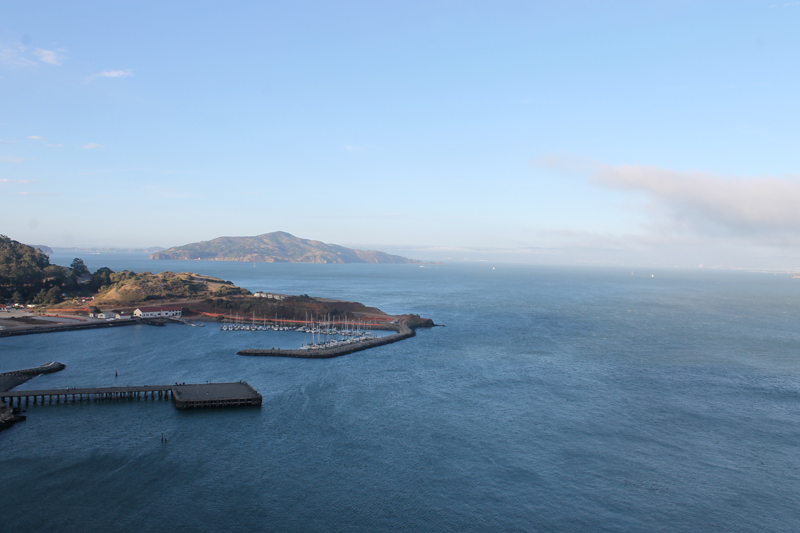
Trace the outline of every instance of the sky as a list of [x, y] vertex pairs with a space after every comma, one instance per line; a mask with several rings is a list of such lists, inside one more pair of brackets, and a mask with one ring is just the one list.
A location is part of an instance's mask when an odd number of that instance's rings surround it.
[[551, 2], [373, 1], [355, 2], [104, 2], [4, 1], [0, 23], [0, 232], [20, 241], [54, 247], [167, 247], [220, 237], [286, 231], [305, 238], [393, 252], [424, 259], [514, 261], [535, 263], [786, 269], [800, 268], [800, 2], [746, 1]]

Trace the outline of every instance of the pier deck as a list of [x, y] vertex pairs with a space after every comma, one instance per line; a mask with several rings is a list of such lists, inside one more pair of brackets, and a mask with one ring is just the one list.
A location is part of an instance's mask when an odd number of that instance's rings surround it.
[[244, 382], [236, 382], [234, 383], [220, 383], [181, 385], [172, 387], [174, 401], [176, 408], [183, 409], [230, 406], [261, 405], [263, 397], [248, 384]]
[[172, 398], [177, 409], [250, 405], [262, 405], [262, 396], [245, 382], [180, 385], [158, 385], [55, 389], [0, 392], [0, 401], [5, 401], [13, 407], [15, 398], [19, 407], [25, 399], [26, 404], [48, 403], [58, 403], [62, 401], [105, 400], [150, 399]]

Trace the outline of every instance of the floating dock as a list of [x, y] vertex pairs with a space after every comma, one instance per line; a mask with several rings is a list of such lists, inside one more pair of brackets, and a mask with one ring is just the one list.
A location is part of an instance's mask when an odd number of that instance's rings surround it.
[[25, 404], [56, 403], [72, 401], [148, 399], [167, 399], [171, 397], [177, 409], [238, 406], [261, 406], [263, 397], [246, 382], [236, 382], [234, 383], [220, 383], [111, 387], [89, 388], [77, 388], [0, 392], [0, 401], [5, 401], [12, 407], [15, 399], [19, 407], [25, 399]]

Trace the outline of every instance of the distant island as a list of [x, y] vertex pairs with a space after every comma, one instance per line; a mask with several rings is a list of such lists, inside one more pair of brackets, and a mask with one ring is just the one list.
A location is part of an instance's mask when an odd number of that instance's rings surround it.
[[204, 241], [171, 248], [152, 254], [150, 259], [167, 260], [200, 260], [256, 262], [328, 263], [424, 264], [425, 262], [377, 251], [362, 251], [312, 240], [302, 239], [281, 231], [249, 237], [221, 237], [208, 241]]

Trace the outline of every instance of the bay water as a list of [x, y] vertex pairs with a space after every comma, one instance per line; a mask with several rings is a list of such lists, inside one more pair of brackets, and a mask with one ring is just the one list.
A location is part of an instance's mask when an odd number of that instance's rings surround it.
[[[27, 420], [0, 434], [1, 531], [228, 531], [794, 531], [800, 528], [800, 281], [789, 276], [747, 272], [544, 267], [482, 263], [437, 265], [337, 265], [151, 261], [143, 254], [83, 254], [89, 268], [190, 271], [221, 277], [249, 289], [359, 301], [390, 313], [416, 313], [442, 324], [402, 342], [333, 359], [319, 360], [236, 356], [239, 348], [295, 347], [303, 338], [292, 332], [222, 332], [212, 323], [203, 328], [135, 326], [0, 339], [0, 372], [56, 360], [68, 365], [65, 371], [35, 378], [18, 389], [245, 380], [264, 396], [262, 408], [178, 411], [166, 400], [91, 402], [27, 406]], [[53, 255], [51, 262], [68, 265], [74, 256]]]

